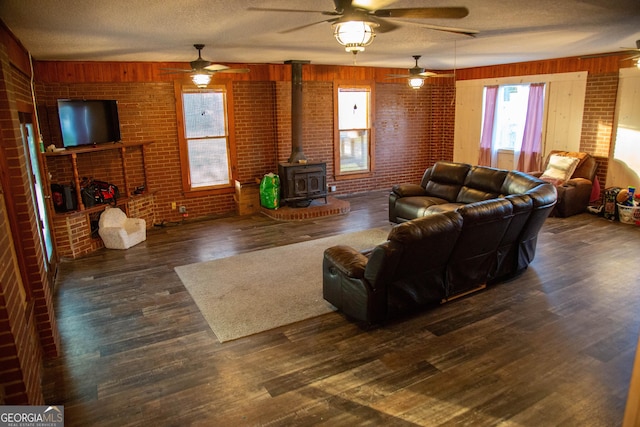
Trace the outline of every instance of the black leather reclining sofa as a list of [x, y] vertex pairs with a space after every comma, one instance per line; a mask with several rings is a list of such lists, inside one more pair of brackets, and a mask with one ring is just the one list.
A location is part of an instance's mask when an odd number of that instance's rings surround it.
[[451, 162], [438, 162], [425, 171], [420, 184], [403, 184], [394, 186], [389, 198], [389, 220], [398, 224], [389, 233], [388, 240], [365, 252], [360, 252], [348, 246], [341, 245], [325, 249], [323, 263], [323, 297], [350, 318], [370, 322], [379, 322], [394, 316], [457, 297], [489, 284], [507, 279], [521, 273], [534, 258], [538, 233], [556, 203], [557, 193], [553, 185], [524, 173]]

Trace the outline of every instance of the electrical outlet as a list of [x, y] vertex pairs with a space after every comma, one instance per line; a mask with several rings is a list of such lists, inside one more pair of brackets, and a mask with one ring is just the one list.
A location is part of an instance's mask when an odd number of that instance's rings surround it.
[[186, 206], [180, 206], [179, 209], [179, 213], [182, 213], [183, 214], [187, 212]]
[[177, 203], [175, 202], [171, 202], [171, 208], [172, 210], [176, 210], [177, 208]]

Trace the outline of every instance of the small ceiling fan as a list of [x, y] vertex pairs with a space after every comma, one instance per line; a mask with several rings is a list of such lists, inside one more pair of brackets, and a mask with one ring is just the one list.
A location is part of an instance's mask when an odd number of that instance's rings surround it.
[[[375, 9], [353, 4], [353, 0], [334, 0], [335, 10], [331, 11], [306, 10], [251, 7], [247, 10], [256, 11], [279, 12], [319, 13], [332, 18], [280, 31], [280, 33], [287, 33], [303, 29], [310, 26], [325, 22], [336, 24], [349, 21], [357, 21], [372, 22], [377, 25], [376, 32], [383, 33], [397, 29], [398, 25], [391, 21], [405, 19], [461, 19], [468, 15], [469, 11], [466, 7], [431, 7], [384, 9]], [[429, 29], [454, 33], [473, 36], [479, 31], [467, 29], [448, 27], [405, 21]]]
[[406, 69], [410, 74], [387, 74], [387, 79], [424, 79], [434, 77], [455, 77], [455, 74], [440, 74], [425, 70], [423, 67], [418, 66], [418, 61], [421, 57], [421, 55], [413, 55], [413, 59], [415, 59], [416, 63], [413, 67]]
[[186, 73], [191, 74], [212, 75], [218, 73], [246, 73], [251, 70], [244, 68], [233, 68], [220, 64], [213, 64], [211, 61], [205, 60], [201, 57], [201, 51], [205, 45], [203, 44], [193, 44], [194, 48], [198, 50], [198, 58], [195, 60], [190, 62], [191, 69], [171, 68], [163, 68], [163, 70], [168, 72], [163, 74], [171, 74]]
[[580, 57], [580, 59], [598, 58], [599, 57], [615, 56], [627, 53], [632, 55], [621, 60], [637, 60], [638, 67], [640, 67], [640, 40], [636, 40], [636, 48], [624, 47], [619, 48], [624, 50], [623, 51], [598, 54], [586, 55]]

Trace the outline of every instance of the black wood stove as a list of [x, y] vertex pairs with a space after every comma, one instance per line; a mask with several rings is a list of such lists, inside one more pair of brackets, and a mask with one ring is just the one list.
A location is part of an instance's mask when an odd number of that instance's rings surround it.
[[327, 203], [326, 163], [322, 162], [309, 162], [305, 164], [304, 163], [279, 163], [279, 173], [281, 189], [281, 197], [282, 201], [288, 204], [294, 204], [319, 198], [324, 198], [325, 203]]
[[286, 63], [291, 65], [292, 78], [291, 99], [291, 125], [292, 151], [288, 161], [279, 164], [280, 190], [280, 197], [283, 202], [295, 206], [300, 206], [304, 202], [309, 202], [314, 199], [323, 198], [327, 201], [326, 163], [308, 161], [303, 152], [302, 135], [302, 117], [303, 111], [302, 96], [303, 92], [302, 81], [302, 65], [310, 61], [287, 61]]

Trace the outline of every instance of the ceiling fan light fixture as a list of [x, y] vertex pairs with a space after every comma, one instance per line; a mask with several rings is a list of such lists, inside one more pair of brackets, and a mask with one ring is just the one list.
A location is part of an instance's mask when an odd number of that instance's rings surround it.
[[409, 86], [413, 89], [420, 89], [424, 84], [424, 78], [416, 77], [412, 77], [407, 80]]
[[333, 24], [334, 36], [340, 45], [341, 44], [347, 52], [355, 53], [364, 51], [366, 46], [370, 45], [373, 41], [375, 34], [374, 29], [379, 26], [377, 23], [361, 20], [352, 20], [342, 21], [342, 20]]
[[210, 82], [211, 80], [211, 76], [212, 75], [206, 74], [195, 73], [191, 75], [191, 79], [195, 85], [199, 88], [206, 88]]

